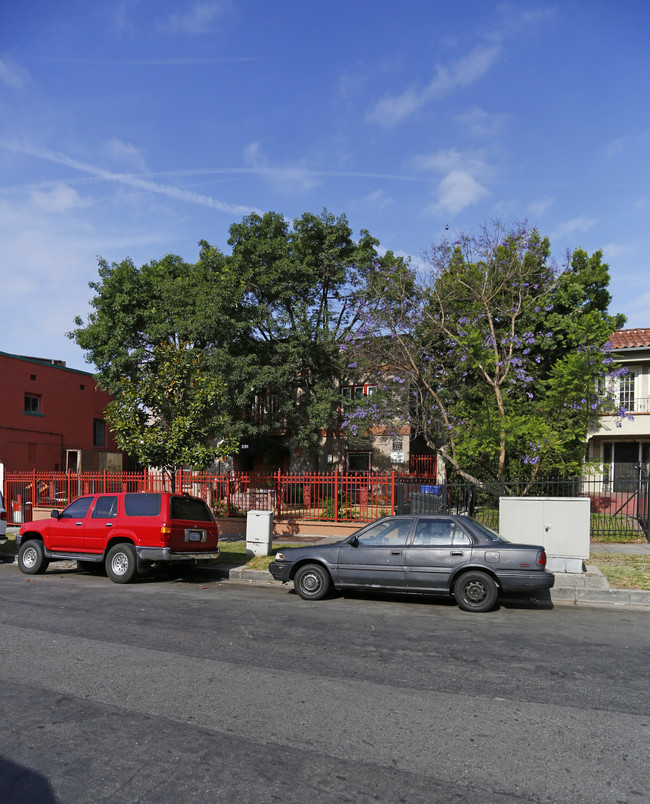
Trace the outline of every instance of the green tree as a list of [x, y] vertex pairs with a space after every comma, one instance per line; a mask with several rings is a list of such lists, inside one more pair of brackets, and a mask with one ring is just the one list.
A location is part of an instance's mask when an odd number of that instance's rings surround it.
[[611, 358], [603, 345], [624, 319], [607, 314], [609, 273], [598, 252], [592, 258], [577, 250], [563, 271], [557, 272], [550, 263], [550, 243], [537, 232], [518, 225], [506, 230], [498, 223], [476, 235], [463, 235], [454, 242], [444, 241], [428, 252], [427, 270], [419, 274], [409, 266], [398, 266], [388, 273], [378, 265], [368, 285], [368, 329], [375, 337], [351, 341], [365, 368], [381, 367], [379, 383], [382, 390], [370, 405], [351, 410], [346, 425], [359, 432], [382, 417], [397, 421], [408, 419], [413, 429], [461, 476], [472, 481], [535, 477], [541, 472], [572, 473], [580, 469], [589, 421], [612, 404], [596, 392], [596, 381], [612, 371]]
[[71, 335], [98, 369], [99, 383], [113, 394], [123, 392], [125, 379], [133, 384], [132, 394], [155, 362], [155, 351], [161, 343], [178, 350], [182, 344], [204, 353], [206, 371], [226, 382], [227, 390], [222, 402], [232, 421], [232, 435], [247, 441], [273, 430], [288, 433], [309, 458], [316, 456], [321, 430], [331, 425], [339, 400], [336, 384], [345, 366], [338, 344], [359, 326], [363, 299], [360, 291], [374, 262], [392, 264], [397, 261], [390, 253], [379, 259], [376, 250], [378, 243], [365, 230], [355, 242], [345, 216], [336, 217], [324, 211], [319, 215], [306, 213], [291, 224], [277, 212], [249, 216], [229, 228], [232, 255], [226, 255], [206, 241], [201, 241], [198, 262], [191, 264], [172, 254], [137, 268], [130, 259], [111, 264], [100, 258], [98, 280], [91, 283], [93, 310], [85, 321], [78, 317]]
[[228, 456], [237, 448], [230, 431], [230, 421], [224, 406], [225, 386], [207, 370], [205, 353], [186, 344], [174, 345], [163, 342], [153, 348], [151, 359], [140, 370], [137, 379], [125, 376], [118, 381], [114, 399], [107, 407], [106, 416], [121, 449], [137, 458], [143, 465], [159, 467], [170, 477], [173, 491], [176, 470], [188, 466], [194, 469], [205, 469], [215, 458]]
[[141, 370], [153, 360], [154, 349], [162, 343], [178, 347], [183, 343], [197, 349], [205, 349], [237, 337], [234, 315], [237, 301], [237, 281], [229, 271], [227, 259], [215, 249], [205, 250], [197, 264], [186, 263], [179, 257], [171, 254], [158, 261], [153, 261], [137, 268], [130, 259], [109, 265], [103, 258], [99, 260], [99, 281], [88, 283], [95, 294], [91, 301], [93, 309], [85, 323], [79, 316], [75, 320], [76, 328], [69, 335], [87, 354], [87, 359], [97, 367], [99, 382], [113, 393], [123, 377], [137, 378]]
[[330, 426], [340, 400], [337, 383], [345, 369], [339, 344], [360, 324], [362, 298], [359, 292], [374, 262], [395, 262], [392, 254], [379, 260], [376, 250], [378, 243], [365, 229], [356, 243], [345, 216], [336, 217], [324, 210], [319, 216], [307, 212], [291, 224], [278, 213], [254, 214], [231, 226], [229, 243], [232, 247], [232, 269], [245, 287], [243, 306], [245, 319], [250, 323], [253, 340], [251, 347], [256, 359], [248, 362], [250, 387], [256, 401], [265, 405], [266, 413], [257, 426], [258, 431], [270, 427], [289, 430], [297, 446], [312, 460], [316, 455], [322, 429]]

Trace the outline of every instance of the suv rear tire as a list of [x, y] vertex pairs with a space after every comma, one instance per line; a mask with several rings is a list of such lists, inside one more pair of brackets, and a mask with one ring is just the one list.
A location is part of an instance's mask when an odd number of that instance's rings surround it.
[[129, 543], [119, 543], [109, 549], [105, 562], [106, 572], [111, 581], [122, 584], [130, 582], [137, 575], [136, 555], [134, 547]]

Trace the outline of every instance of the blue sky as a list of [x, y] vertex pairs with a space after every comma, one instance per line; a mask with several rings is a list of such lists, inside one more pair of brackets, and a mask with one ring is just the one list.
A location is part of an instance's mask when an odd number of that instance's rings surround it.
[[334, 0], [324, 4], [287, 0], [280, 4], [248, 0], [190, 1], [26, 0], [4, 6], [0, 21], [0, 351], [62, 359], [74, 368], [88, 368], [82, 353], [66, 336], [76, 315], [87, 316], [99, 255], [111, 262], [131, 257], [137, 265], [173, 252], [192, 262], [198, 258], [198, 240], [205, 239], [227, 252], [228, 227], [252, 211], [278, 211], [291, 220], [306, 211], [346, 213], [355, 235], [367, 228], [388, 249], [420, 259], [424, 249], [448, 233], [475, 229], [494, 220], [527, 220], [549, 236], [558, 265], [570, 248], [602, 249], [611, 271], [612, 311], [625, 313], [630, 327], [650, 327], [650, 5], [646, 0], [537, 2]]

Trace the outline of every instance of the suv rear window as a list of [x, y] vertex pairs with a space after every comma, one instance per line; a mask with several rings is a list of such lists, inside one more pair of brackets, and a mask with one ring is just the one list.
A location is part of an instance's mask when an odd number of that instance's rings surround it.
[[171, 497], [171, 520], [188, 520], [212, 522], [213, 520], [211, 513], [204, 501], [186, 497]]
[[161, 508], [161, 495], [157, 493], [127, 493], [125, 496], [125, 515], [135, 517], [144, 517], [159, 516]]

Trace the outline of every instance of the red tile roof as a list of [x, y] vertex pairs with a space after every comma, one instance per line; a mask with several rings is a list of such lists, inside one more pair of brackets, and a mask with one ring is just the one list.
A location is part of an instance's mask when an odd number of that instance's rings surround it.
[[650, 328], [639, 328], [635, 329], [627, 329], [615, 331], [610, 338], [612, 349], [637, 348], [650, 347]]

